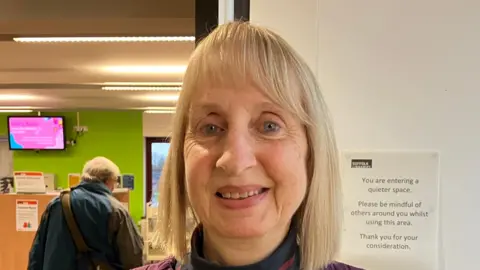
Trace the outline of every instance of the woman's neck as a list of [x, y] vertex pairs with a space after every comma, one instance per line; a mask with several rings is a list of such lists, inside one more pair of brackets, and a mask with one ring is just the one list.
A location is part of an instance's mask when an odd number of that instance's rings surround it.
[[266, 258], [275, 251], [275, 250], [282, 242], [288, 233], [289, 229], [289, 225], [280, 228], [271, 230], [263, 236], [259, 237], [244, 239], [246, 238], [228, 238], [219, 236], [204, 229], [203, 253], [206, 259], [224, 266], [238, 266], [249, 265], [260, 261]]

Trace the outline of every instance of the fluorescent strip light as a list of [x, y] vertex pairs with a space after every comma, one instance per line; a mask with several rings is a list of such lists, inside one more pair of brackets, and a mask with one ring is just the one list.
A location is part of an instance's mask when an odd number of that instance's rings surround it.
[[176, 109], [176, 107], [167, 107], [162, 106], [158, 107], [146, 107], [140, 108], [145, 110], [148, 111], [166, 111], [164, 110], [175, 111]]
[[26, 109], [33, 109], [33, 107], [29, 106], [0, 106], [0, 110], [12, 110], [23, 109], [21, 110]]
[[175, 113], [175, 110], [147, 110], [145, 111], [144, 112], [144, 113], [153, 114], [170, 114]]
[[105, 86], [107, 87], [102, 87], [102, 90], [113, 91], [180, 91], [182, 87], [166, 86]]
[[146, 96], [139, 97], [143, 100], [150, 101], [177, 101], [179, 97], [178, 95], [148, 95]]
[[102, 84], [104, 85], [107, 86], [182, 86], [182, 82], [106, 82]]
[[16, 109], [13, 109], [9, 110], [0, 110], [0, 113], [28, 113], [34, 111], [32, 110], [28, 110], [20, 109], [14, 110]]
[[12, 39], [16, 42], [29, 43], [79, 43], [84, 42], [88, 43], [97, 42], [190, 42], [195, 41], [195, 36], [129, 36], [131, 37], [126, 36], [122, 37], [16, 37]]
[[175, 74], [180, 74], [185, 72], [186, 68], [186, 66], [109, 66], [111, 67], [107, 67], [103, 68], [104, 71], [114, 73], [148, 73]]
[[30, 95], [20, 95], [4, 94], [0, 94], [0, 100], [3, 101], [11, 101], [26, 100], [30, 100], [35, 99], [35, 97]]

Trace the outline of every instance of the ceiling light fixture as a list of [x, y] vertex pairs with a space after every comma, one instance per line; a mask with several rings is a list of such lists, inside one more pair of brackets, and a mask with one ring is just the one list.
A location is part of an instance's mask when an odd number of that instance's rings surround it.
[[139, 108], [147, 111], [156, 111], [160, 110], [161, 111], [168, 110], [173, 111], [171, 110], [175, 111], [176, 109], [176, 107], [169, 107], [162, 106], [158, 107], [147, 107]]
[[144, 113], [151, 114], [170, 114], [175, 113], [175, 110], [147, 110], [145, 111], [144, 112]]
[[104, 71], [112, 73], [153, 73], [158, 74], [156, 73], [165, 74], [181, 74], [185, 72], [186, 68], [186, 66], [109, 66], [111, 67], [107, 67], [103, 68]]
[[0, 109], [0, 113], [28, 113], [33, 111], [34, 110], [18, 109]]
[[179, 97], [178, 95], [148, 95], [140, 97], [142, 100], [151, 101], [177, 101]]
[[112, 91], [180, 91], [182, 87], [170, 86], [106, 86], [101, 88], [103, 89], [101, 90]]
[[29, 106], [0, 106], [0, 110], [9, 110], [14, 109], [12, 110], [21, 109], [33, 109], [33, 107]]
[[16, 42], [27, 43], [77, 43], [110, 42], [190, 42], [195, 41], [195, 36], [122, 36], [120, 37], [16, 37], [12, 39]]
[[0, 94], [0, 101], [13, 101], [26, 100], [30, 100], [35, 99], [35, 97], [30, 95], [20, 95], [4, 94]]
[[106, 82], [102, 84], [104, 85], [107, 86], [182, 86], [182, 82]]

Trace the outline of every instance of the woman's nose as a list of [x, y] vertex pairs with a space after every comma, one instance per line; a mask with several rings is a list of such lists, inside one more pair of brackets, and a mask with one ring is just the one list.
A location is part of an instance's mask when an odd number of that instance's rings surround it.
[[225, 137], [223, 141], [223, 149], [222, 153], [220, 157], [216, 163], [217, 168], [223, 169], [227, 174], [231, 176], [235, 176], [239, 175], [244, 171], [250, 168], [255, 166], [257, 163], [255, 155], [254, 146], [254, 142], [249, 135], [241, 134], [237, 132], [232, 132]]

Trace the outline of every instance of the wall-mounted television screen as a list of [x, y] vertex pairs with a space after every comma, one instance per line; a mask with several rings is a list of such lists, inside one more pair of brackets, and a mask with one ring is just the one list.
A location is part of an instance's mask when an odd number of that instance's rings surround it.
[[9, 146], [10, 150], [64, 150], [66, 147], [64, 117], [60, 116], [8, 116], [8, 124]]

